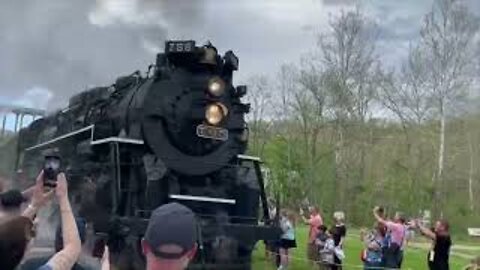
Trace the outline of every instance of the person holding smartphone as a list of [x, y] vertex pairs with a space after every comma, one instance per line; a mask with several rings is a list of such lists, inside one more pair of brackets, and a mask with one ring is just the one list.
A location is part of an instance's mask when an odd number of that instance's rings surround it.
[[434, 270], [449, 270], [449, 258], [450, 250], [452, 243], [449, 231], [449, 223], [445, 220], [441, 220], [437, 221], [433, 230], [431, 230], [423, 226], [419, 220], [416, 220], [414, 223], [415, 227], [419, 229], [422, 234], [429, 239], [433, 240], [433, 248], [429, 251], [427, 260], [428, 262], [429, 269]]
[[63, 247], [60, 251], [53, 255], [46, 264], [36, 270], [70, 270], [77, 260], [81, 250], [81, 244], [75, 220], [68, 197], [68, 185], [64, 174], [60, 173], [57, 177], [57, 183], [54, 190], [46, 191], [44, 183], [44, 173], [42, 171], [37, 178], [30, 205], [23, 211], [22, 215], [13, 218], [5, 222], [0, 224], [0, 256], [0, 269], [5, 270], [12, 270], [16, 268], [23, 258], [28, 249], [30, 241], [34, 238], [36, 234], [33, 224], [33, 220], [36, 215], [38, 210], [46, 203], [54, 192], [59, 203], [62, 227]]
[[[72, 270], [92, 270], [100, 268], [100, 260], [96, 258], [91, 257], [88, 249], [87, 240], [88, 231], [87, 226], [87, 221], [76, 216], [75, 220], [78, 230], [78, 234], [80, 238], [82, 245], [82, 251], [77, 262], [76, 262], [72, 268]], [[62, 227], [60, 224], [56, 231], [55, 236], [55, 249], [54, 253], [46, 256], [36, 257], [36, 256], [29, 259], [22, 263], [19, 270], [26, 270], [37, 269], [41, 266], [47, 263], [52, 256], [56, 253], [61, 251], [64, 247], [63, 242], [63, 236]], [[99, 256], [102, 257], [102, 254]]]
[[55, 253], [45, 265], [41, 266], [38, 270], [56, 270], [71, 269], [78, 259], [81, 252], [81, 242], [76, 223], [68, 197], [68, 186], [65, 174], [61, 173], [57, 175], [56, 180], [55, 195], [56, 195], [60, 210], [63, 248], [59, 252]]
[[396, 213], [393, 221], [389, 221], [385, 219], [382, 212], [382, 208], [377, 206], [373, 210], [373, 214], [375, 218], [378, 222], [386, 227], [388, 232], [387, 234], [388, 242], [387, 246], [384, 251], [384, 263], [386, 268], [390, 268], [395, 269], [400, 268], [402, 263], [402, 256], [403, 252], [402, 249], [404, 242], [406, 228], [405, 224], [406, 220], [403, 214], [399, 212]]

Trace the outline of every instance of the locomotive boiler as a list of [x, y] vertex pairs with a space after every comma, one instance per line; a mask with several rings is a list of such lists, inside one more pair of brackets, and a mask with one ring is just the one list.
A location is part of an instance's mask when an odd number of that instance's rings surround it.
[[62, 166], [68, 177], [71, 197], [76, 213], [91, 222], [98, 237], [103, 234], [113, 253], [120, 253], [127, 247], [138, 247], [138, 241], [145, 230], [150, 212], [158, 206], [173, 201], [179, 202], [191, 208], [198, 215], [199, 245], [195, 265], [208, 269], [250, 269], [251, 254], [255, 244], [260, 240], [272, 239], [278, 236], [278, 228], [270, 223], [259, 158], [244, 155], [248, 141], [248, 128], [245, 117], [251, 107], [240, 100], [247, 92], [246, 86], [233, 86], [233, 72], [238, 69], [239, 60], [232, 51], [227, 51], [222, 57], [210, 43], [198, 47], [193, 40], [183, 41], [166, 41], [164, 53], [157, 54], [156, 63], [150, 66], [145, 74], [137, 71], [130, 75], [120, 77], [110, 86], [92, 88], [70, 98], [68, 106], [44, 118], [35, 121], [27, 128], [20, 131], [18, 142], [19, 153], [17, 167], [33, 178], [41, 168], [43, 155], [54, 152], [62, 158]]

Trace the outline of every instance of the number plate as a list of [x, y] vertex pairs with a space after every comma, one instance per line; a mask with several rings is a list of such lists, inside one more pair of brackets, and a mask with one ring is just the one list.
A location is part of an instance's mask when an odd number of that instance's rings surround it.
[[223, 128], [214, 127], [205, 125], [198, 125], [196, 131], [198, 137], [199, 137], [224, 141], [228, 140], [228, 130]]
[[167, 41], [165, 49], [166, 49], [166, 53], [189, 53], [193, 51], [195, 47], [195, 42], [193, 41]]

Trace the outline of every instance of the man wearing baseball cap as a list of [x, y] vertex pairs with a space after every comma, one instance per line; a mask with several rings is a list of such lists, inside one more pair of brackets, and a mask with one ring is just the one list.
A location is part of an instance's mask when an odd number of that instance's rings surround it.
[[197, 249], [197, 225], [194, 213], [189, 208], [177, 203], [170, 203], [161, 206], [153, 211], [142, 243], [143, 254], [146, 256], [147, 270], [182, 270], [187, 268], [189, 263], [195, 256]]
[[12, 189], [2, 193], [0, 193], [0, 218], [12, 217], [20, 215], [22, 210], [22, 205], [26, 202], [28, 202], [28, 198], [22, 194], [22, 192], [16, 189]]

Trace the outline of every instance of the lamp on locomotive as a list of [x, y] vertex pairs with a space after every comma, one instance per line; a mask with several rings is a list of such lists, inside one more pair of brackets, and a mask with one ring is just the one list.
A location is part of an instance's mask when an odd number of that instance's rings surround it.
[[[221, 123], [225, 119], [228, 114], [228, 109], [223, 103], [219, 102], [210, 103], [206, 106], [205, 113], [205, 118], [208, 124], [213, 125], [217, 125]], [[224, 80], [223, 80], [218, 76], [213, 76], [208, 82], [207, 91], [210, 98], [214, 100], [222, 97], [225, 93], [225, 89], [226, 85]]]
[[[212, 76], [208, 81], [206, 89], [209, 102], [207, 104], [205, 108], [205, 118], [206, 122], [210, 125], [216, 126], [220, 124], [224, 121], [228, 114], [228, 110], [226, 106], [219, 100], [225, 98], [226, 84], [224, 80], [219, 76]], [[217, 64], [217, 50], [210, 44], [208, 44], [202, 48], [203, 52], [202, 58], [199, 62], [204, 64], [215, 65]]]
[[207, 105], [205, 113], [205, 118], [208, 123], [212, 125], [217, 125], [221, 123], [226, 117], [228, 114], [228, 110], [224, 104], [218, 102]]
[[216, 76], [210, 79], [208, 83], [208, 93], [215, 97], [221, 97], [225, 92], [225, 83], [220, 77]]

